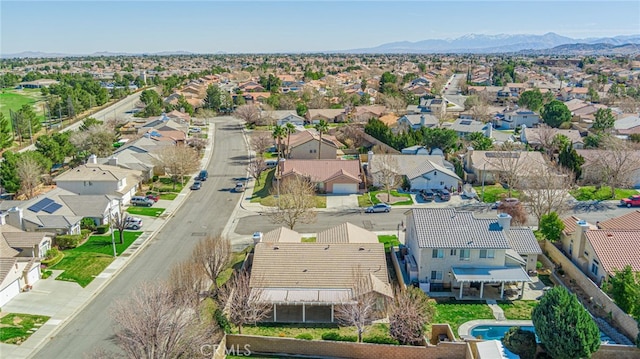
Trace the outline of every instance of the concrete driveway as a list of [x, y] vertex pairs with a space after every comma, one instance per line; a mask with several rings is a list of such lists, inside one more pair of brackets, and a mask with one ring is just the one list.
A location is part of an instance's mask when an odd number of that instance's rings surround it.
[[326, 209], [341, 209], [354, 208], [358, 208], [358, 194], [346, 194], [342, 195], [334, 194], [332, 195], [326, 195]]

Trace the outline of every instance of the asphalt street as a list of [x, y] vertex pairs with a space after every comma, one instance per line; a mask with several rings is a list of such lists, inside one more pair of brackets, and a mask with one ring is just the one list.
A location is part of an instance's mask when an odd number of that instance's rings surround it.
[[237, 194], [230, 191], [236, 180], [246, 175], [247, 150], [238, 121], [230, 117], [215, 119], [216, 127], [213, 156], [208, 166], [209, 177], [200, 190], [191, 192], [182, 206], [135, 259], [114, 278], [84, 309], [49, 341], [34, 357], [39, 358], [77, 358], [90, 357], [98, 347], [116, 352], [117, 348], [113, 340], [114, 333], [109, 312], [110, 307], [117, 305], [137, 288], [140, 283], [167, 278], [172, 264], [187, 259], [198, 240], [208, 235], [217, 235], [221, 233], [237, 204], [239, 198]]

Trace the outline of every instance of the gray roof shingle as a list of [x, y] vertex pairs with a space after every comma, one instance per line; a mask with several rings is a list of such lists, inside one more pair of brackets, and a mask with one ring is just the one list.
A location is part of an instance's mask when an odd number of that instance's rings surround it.
[[539, 245], [535, 236], [531, 230], [527, 228], [511, 228], [508, 234], [508, 241], [512, 249], [513, 249], [519, 254], [541, 254], [542, 251]]

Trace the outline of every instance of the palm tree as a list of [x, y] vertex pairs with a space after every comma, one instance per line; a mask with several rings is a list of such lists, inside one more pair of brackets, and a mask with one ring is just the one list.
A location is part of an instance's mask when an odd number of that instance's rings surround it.
[[318, 155], [318, 159], [320, 159], [321, 151], [322, 138], [322, 134], [327, 132], [328, 130], [328, 124], [325, 120], [321, 120], [314, 126], [316, 130], [317, 132], [318, 130], [319, 136]]
[[275, 140], [276, 138], [277, 153], [278, 165], [277, 163], [276, 169], [276, 173], [279, 171], [281, 154], [281, 141], [284, 137], [285, 133], [285, 128], [279, 125], [276, 125], [273, 131], [272, 135]]
[[284, 129], [287, 135], [287, 146], [286, 148], [287, 152], [285, 155], [286, 158], [288, 158], [290, 154], [290, 137], [293, 132], [294, 134], [295, 128], [295, 127], [292, 123], [288, 122], [287, 122]]

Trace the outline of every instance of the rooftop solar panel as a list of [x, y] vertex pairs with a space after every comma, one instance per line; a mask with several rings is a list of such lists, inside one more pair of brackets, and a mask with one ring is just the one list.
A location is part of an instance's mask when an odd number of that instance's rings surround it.
[[52, 203], [54, 203], [54, 201], [48, 198], [44, 198], [26, 209], [36, 213], [43, 209], [45, 207], [51, 204]]
[[63, 206], [55, 202], [48, 205], [42, 209], [45, 212], [51, 214], [53, 213], [62, 207]]

